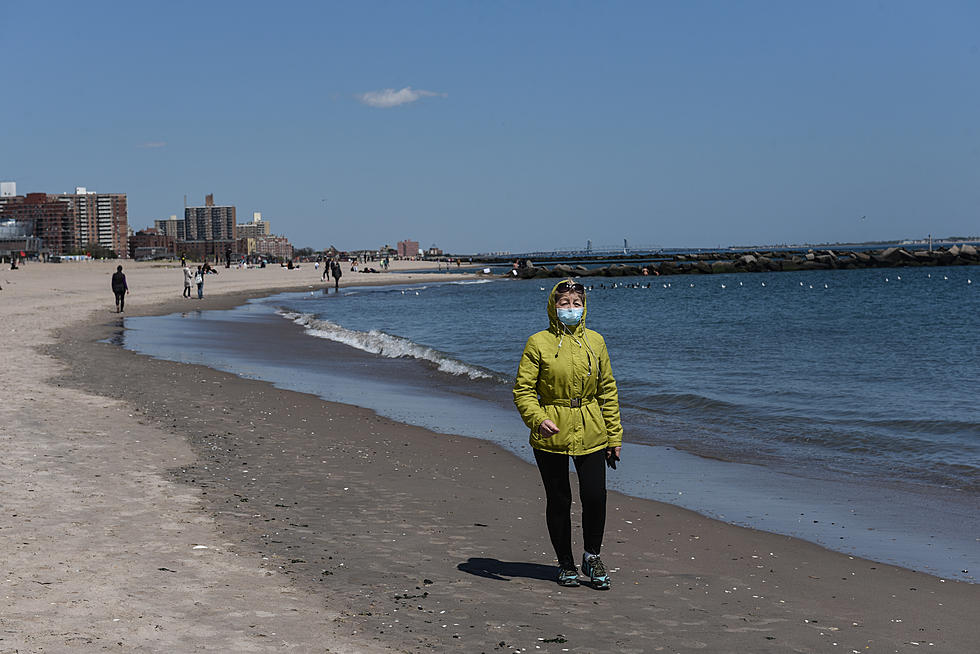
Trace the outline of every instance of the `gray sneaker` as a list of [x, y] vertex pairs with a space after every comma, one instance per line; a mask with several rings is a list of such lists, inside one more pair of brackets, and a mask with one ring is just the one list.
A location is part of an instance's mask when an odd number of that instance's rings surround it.
[[574, 565], [570, 568], [560, 567], [558, 573], [557, 578], [557, 582], [560, 586], [571, 587], [575, 587], [580, 585], [578, 578], [578, 571]]
[[610, 587], [610, 580], [603, 563], [598, 555], [592, 556], [583, 555], [582, 571], [583, 575], [589, 577], [592, 587], [598, 590], [608, 590]]

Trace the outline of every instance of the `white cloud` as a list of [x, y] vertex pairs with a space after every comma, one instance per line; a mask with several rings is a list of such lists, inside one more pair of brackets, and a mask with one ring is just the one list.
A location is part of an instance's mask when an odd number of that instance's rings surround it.
[[138, 147], [143, 148], [161, 148], [166, 147], [167, 143], [164, 141], [149, 141], [151, 142], [146, 142], [139, 145]]
[[377, 108], [389, 108], [416, 101], [423, 97], [448, 97], [448, 94], [424, 90], [417, 90], [410, 87], [406, 87], [399, 90], [389, 89], [385, 89], [378, 91], [372, 91], [357, 95], [357, 99], [364, 104]]

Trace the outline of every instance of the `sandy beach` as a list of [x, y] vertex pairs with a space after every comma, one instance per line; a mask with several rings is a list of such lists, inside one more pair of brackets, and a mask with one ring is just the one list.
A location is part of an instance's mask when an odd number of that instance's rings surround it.
[[[543, 492], [534, 467], [488, 442], [438, 434], [382, 418], [368, 411], [196, 366], [149, 359], [107, 342], [122, 328], [108, 284], [117, 262], [29, 265], [0, 272], [0, 327], [4, 335], [5, 386], [1, 421], [3, 510], [0, 517], [4, 609], [0, 613], [0, 653], [77, 651], [358, 652], [392, 651], [539, 652], [970, 652], [976, 647], [980, 586], [951, 581], [840, 554], [803, 541], [724, 524], [669, 505], [612, 494], [603, 557], [613, 570], [611, 592], [557, 587], [544, 520]], [[125, 316], [231, 306], [279, 290], [322, 289], [319, 270], [225, 270], [207, 281], [203, 301], [182, 299], [180, 268], [122, 261], [130, 287]], [[411, 264], [396, 261], [387, 275], [343, 272], [342, 285], [412, 281]]]

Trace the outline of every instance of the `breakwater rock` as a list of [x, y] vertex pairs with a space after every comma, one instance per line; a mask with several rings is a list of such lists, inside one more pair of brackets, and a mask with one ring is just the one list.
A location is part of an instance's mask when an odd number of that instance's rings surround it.
[[980, 265], [980, 256], [976, 247], [965, 244], [946, 249], [916, 250], [895, 247], [879, 250], [857, 251], [812, 250], [791, 252], [760, 251], [721, 253], [689, 253], [654, 259], [649, 262], [611, 265], [591, 268], [581, 265], [557, 264], [549, 268], [528, 262], [518, 269], [508, 272], [506, 276], [524, 279], [557, 277], [663, 275], [739, 273], [840, 269]]

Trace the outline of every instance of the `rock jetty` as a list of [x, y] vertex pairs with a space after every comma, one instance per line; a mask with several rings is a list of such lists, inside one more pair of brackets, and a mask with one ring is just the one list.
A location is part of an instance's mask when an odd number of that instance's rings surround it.
[[505, 275], [523, 279], [556, 277], [665, 275], [739, 273], [842, 269], [980, 265], [980, 256], [975, 246], [964, 244], [946, 249], [922, 250], [908, 250], [899, 246], [880, 250], [837, 252], [829, 249], [788, 252], [762, 251], [721, 253], [717, 252], [679, 254], [645, 263], [621, 263], [592, 268], [581, 265], [556, 264], [551, 267], [537, 266], [529, 262]]

